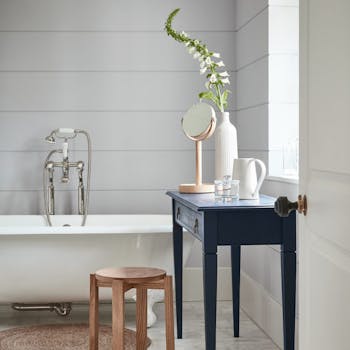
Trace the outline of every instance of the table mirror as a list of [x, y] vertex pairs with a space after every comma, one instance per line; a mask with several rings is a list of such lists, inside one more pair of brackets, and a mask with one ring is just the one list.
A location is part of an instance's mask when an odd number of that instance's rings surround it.
[[216, 124], [216, 118], [214, 109], [209, 105], [205, 103], [198, 103], [190, 108], [186, 113], [182, 119], [182, 127], [185, 134], [188, 138], [195, 142], [196, 148], [196, 181], [192, 184], [181, 184], [179, 187], [179, 192], [184, 193], [203, 193], [214, 192], [214, 184], [202, 184], [202, 141], [208, 139], [214, 133]]

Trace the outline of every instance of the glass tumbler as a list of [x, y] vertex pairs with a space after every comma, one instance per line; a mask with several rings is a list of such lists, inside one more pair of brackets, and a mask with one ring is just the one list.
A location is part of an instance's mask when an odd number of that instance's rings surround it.
[[238, 200], [239, 198], [239, 180], [233, 180], [232, 181], [231, 176], [227, 175], [228, 176], [224, 176], [223, 180], [216, 180], [214, 181], [215, 187], [215, 200], [218, 202], [222, 201], [223, 202], [228, 202], [234, 200]]
[[223, 181], [221, 180], [216, 180], [214, 181], [215, 189], [215, 200], [217, 201], [221, 201], [223, 196]]

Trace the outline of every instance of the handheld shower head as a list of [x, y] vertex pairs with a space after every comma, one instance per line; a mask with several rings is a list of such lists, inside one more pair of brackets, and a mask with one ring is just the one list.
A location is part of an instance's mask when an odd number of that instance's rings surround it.
[[56, 143], [56, 138], [69, 139], [75, 138], [77, 134], [76, 130], [69, 128], [60, 128], [53, 130], [45, 139], [45, 141], [52, 144]]

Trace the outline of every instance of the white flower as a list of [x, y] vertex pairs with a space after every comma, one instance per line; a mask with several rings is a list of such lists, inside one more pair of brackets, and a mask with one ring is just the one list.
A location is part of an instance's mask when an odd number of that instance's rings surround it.
[[206, 64], [203, 60], [202, 60], [200, 64], [200, 68], [204, 68]]
[[225, 72], [220, 73], [218, 74], [222, 77], [229, 77], [229, 75], [227, 71], [223, 71]]
[[205, 61], [207, 65], [210, 65], [212, 62], [210, 57], [207, 57]]
[[210, 83], [214, 83], [217, 82], [217, 78], [215, 74], [213, 74], [211, 75], [209, 81], [210, 79]]
[[221, 80], [223, 84], [230, 84], [230, 82], [228, 78], [225, 78]]
[[221, 58], [220, 53], [213, 53], [213, 55], [212, 56], [216, 58], [220, 58], [220, 56]]
[[182, 31], [181, 34], [182, 35], [186, 37], [188, 37], [188, 34], [186, 32]]
[[200, 57], [202, 55], [198, 52], [195, 52], [193, 56], [194, 59], [196, 59]]
[[190, 44], [190, 42], [188, 40], [186, 43], [185, 41], [185, 45], [187, 48]]
[[204, 60], [203, 56], [200, 56], [199, 59], [200, 62], [203, 62]]
[[218, 63], [217, 61], [217, 66], [220, 67], [224, 67], [225, 65], [223, 61], [219, 61]]
[[207, 70], [207, 67], [204, 67], [200, 69], [200, 74], [204, 74]]
[[196, 50], [195, 51], [195, 47], [190, 47], [188, 50], [189, 54], [193, 54]]
[[195, 45], [198, 45], [199, 43], [198, 39], [197, 41], [196, 39], [194, 42]]

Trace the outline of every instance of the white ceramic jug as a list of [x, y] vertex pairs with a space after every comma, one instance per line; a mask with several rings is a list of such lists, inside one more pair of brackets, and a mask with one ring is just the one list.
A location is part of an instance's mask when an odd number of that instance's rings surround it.
[[[259, 191], [265, 178], [266, 174], [266, 166], [261, 160], [252, 158], [239, 158], [234, 160], [233, 169], [233, 173], [232, 178], [240, 181], [239, 190], [239, 199], [259, 199]], [[257, 180], [256, 163], [261, 167], [261, 173], [259, 178]]]

